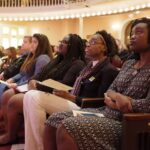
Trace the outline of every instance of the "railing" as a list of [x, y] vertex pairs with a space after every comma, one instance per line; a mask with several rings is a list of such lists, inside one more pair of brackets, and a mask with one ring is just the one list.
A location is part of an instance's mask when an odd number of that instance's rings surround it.
[[6, 7], [34, 7], [49, 6], [63, 5], [67, 5], [73, 3], [79, 4], [78, 3], [86, 2], [86, 0], [0, 0], [0, 6], [1, 8]]

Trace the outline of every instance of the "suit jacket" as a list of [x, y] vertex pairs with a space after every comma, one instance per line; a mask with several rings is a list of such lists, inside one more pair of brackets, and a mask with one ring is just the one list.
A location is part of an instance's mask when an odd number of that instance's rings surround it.
[[98, 67], [96, 72], [95, 72], [89, 77], [85, 79], [81, 82], [81, 86], [79, 94], [79, 99], [83, 98], [98, 97], [104, 97], [104, 94], [111, 84], [117, 75], [119, 71], [118, 71], [116, 67], [115, 67], [110, 63], [108, 59], [107, 58], [104, 62], [97, 66]]
[[9, 79], [10, 78], [19, 73], [21, 67], [25, 60], [27, 56], [27, 54], [25, 54], [21, 56], [14, 60], [7, 69], [5, 69], [3, 73], [5, 73], [3, 75], [5, 80]]

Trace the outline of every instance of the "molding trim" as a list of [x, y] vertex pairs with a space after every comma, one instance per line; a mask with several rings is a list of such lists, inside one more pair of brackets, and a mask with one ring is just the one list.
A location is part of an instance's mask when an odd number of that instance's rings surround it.
[[87, 1], [86, 3], [82, 3], [82, 5], [72, 5], [74, 4], [67, 5], [51, 6], [31, 7], [20, 7], [14, 8], [10, 7], [6, 8], [1, 8], [0, 11], [0, 21], [31, 21], [36, 20], [34, 21], [43, 20], [51, 20], [66, 19], [70, 19], [84, 17], [108, 15], [123, 13], [124, 13], [137, 10], [145, 9], [149, 9], [150, 7], [150, 1], [148, 0], [126, 0], [126, 2], [121, 0], [120, 1], [116, 0], [115, 1], [111, 1], [106, 3], [99, 3], [101, 4], [96, 3], [95, 5]]

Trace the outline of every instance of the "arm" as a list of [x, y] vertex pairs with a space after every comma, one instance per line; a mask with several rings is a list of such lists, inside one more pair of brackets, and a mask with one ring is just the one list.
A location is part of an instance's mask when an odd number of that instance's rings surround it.
[[79, 75], [80, 71], [84, 68], [85, 64], [81, 61], [80, 60], [74, 63], [73, 64], [70, 68], [66, 73], [62, 80], [59, 82], [61, 82], [68, 85], [72, 86], [73, 85], [75, 81], [77, 76]]
[[150, 112], [150, 87], [147, 94], [147, 95], [145, 99], [132, 99], [131, 103], [132, 105], [133, 112]]
[[7, 80], [7, 81], [12, 80], [15, 82], [16, 82], [22, 78], [22, 73], [18, 73], [18, 74]]
[[36, 62], [35, 67], [34, 75], [36, 75], [41, 72], [42, 68], [50, 62], [50, 57], [49, 59], [48, 55], [41, 55], [37, 58]]
[[[74, 82], [76, 78], [79, 73], [83, 68], [84, 67], [84, 63], [80, 61], [79, 61], [75, 63], [74, 63], [66, 73], [63, 79], [64, 80], [59, 81], [61, 82], [68, 85], [73, 85]], [[76, 96], [75, 96], [70, 93], [66, 91], [56, 90], [54, 90], [53, 94], [57, 95], [58, 96], [62, 97], [69, 100], [73, 102], [76, 102]]]
[[75, 102], [76, 98], [77, 97], [73, 95], [67, 91], [58, 90], [54, 90], [53, 93], [54, 94], [60, 97], [62, 97], [73, 102]]
[[39, 76], [42, 72], [42, 70], [44, 66], [48, 66], [46, 65], [50, 62], [50, 58], [46, 55], [43, 55], [39, 56], [39, 57], [36, 62], [35, 67], [35, 69], [34, 74], [32, 78], [28, 83], [29, 90], [30, 89], [36, 89], [36, 78], [37, 80]]
[[115, 109], [121, 111], [123, 113], [129, 113], [133, 111], [132, 108], [131, 102], [132, 100], [131, 98], [120, 93], [110, 90], [109, 91], [108, 89], [107, 94], [105, 94], [105, 102], [107, 106], [113, 109]]
[[3, 71], [0, 75], [0, 80], [4, 80], [4, 73]]
[[118, 83], [117, 85], [118, 82], [118, 79], [122, 78], [122, 74], [123, 74], [125, 69], [126, 69], [129, 62], [130, 61], [128, 61], [124, 63], [120, 71], [119, 72], [119, 73], [115, 79], [112, 83], [110, 87], [109, 88], [109, 89], [117, 92]]
[[5, 70], [4, 71], [4, 79], [8, 79], [12, 77], [18, 73], [19, 73], [21, 67], [24, 61], [27, 56], [28, 55], [24, 55], [19, 57], [15, 60], [17, 61], [15, 61]]

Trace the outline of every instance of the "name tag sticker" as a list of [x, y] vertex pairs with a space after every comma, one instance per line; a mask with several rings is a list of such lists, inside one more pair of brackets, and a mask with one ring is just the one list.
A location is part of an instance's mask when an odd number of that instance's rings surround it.
[[93, 75], [90, 79], [89, 77], [89, 81], [91, 81], [91, 82], [95, 80], [95, 77]]

